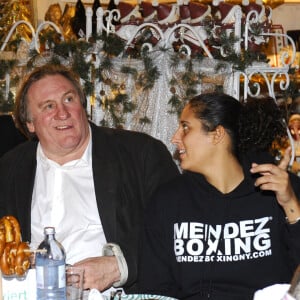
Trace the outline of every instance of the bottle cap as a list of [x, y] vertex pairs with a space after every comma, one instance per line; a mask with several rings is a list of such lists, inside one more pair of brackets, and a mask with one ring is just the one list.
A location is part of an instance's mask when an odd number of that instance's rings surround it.
[[44, 230], [44, 234], [55, 234], [55, 228], [53, 227], [45, 227]]

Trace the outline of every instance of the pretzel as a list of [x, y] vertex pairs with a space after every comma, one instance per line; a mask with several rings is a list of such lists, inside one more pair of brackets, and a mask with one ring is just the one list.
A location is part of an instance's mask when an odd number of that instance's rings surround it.
[[9, 220], [12, 226], [12, 230], [14, 238], [13, 240], [17, 243], [21, 242], [21, 231], [20, 226], [18, 221], [15, 217], [11, 216], [5, 216], [4, 218]]
[[16, 252], [16, 248], [17, 246], [15, 242], [8, 242], [10, 243], [6, 243], [5, 247], [0, 260], [0, 266], [3, 274], [6, 275], [13, 275], [14, 273], [14, 269]]
[[25, 242], [20, 242], [17, 249], [15, 265], [15, 274], [19, 276], [22, 276], [27, 271], [30, 266], [30, 253], [28, 244]]
[[[5, 216], [0, 219], [0, 239], [2, 242], [5, 237], [5, 242], [10, 242], [14, 241], [18, 243], [21, 241], [21, 236], [20, 227], [19, 223], [15, 217], [11, 216]], [[4, 238], [3, 235], [3, 231], [4, 233]]]
[[0, 219], [0, 266], [1, 270], [4, 275], [9, 276], [15, 275], [20, 276], [24, 275], [30, 266], [30, 249], [28, 243], [22, 241], [20, 227], [18, 220], [12, 216], [5, 216]]
[[2, 256], [6, 243], [5, 241], [0, 240], [0, 258]]
[[0, 219], [0, 242], [5, 244], [6, 243], [6, 239], [5, 228], [3, 221], [2, 223]]

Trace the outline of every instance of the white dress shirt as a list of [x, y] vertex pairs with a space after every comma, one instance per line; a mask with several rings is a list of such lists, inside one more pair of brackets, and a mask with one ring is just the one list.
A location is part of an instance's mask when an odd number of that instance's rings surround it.
[[72, 264], [88, 257], [93, 257], [101, 255], [102, 248], [106, 241], [98, 211], [95, 193], [92, 169], [92, 157], [91, 153], [92, 145], [91, 137], [89, 143], [83, 155], [80, 159], [68, 162], [62, 166], [47, 158], [43, 152], [41, 145], [38, 143], [37, 152], [37, 167], [33, 193], [31, 212], [31, 247], [35, 250], [44, 238], [43, 228], [47, 226], [51, 226], [55, 227], [56, 233], [56, 239], [64, 246], [66, 253], [66, 263]]

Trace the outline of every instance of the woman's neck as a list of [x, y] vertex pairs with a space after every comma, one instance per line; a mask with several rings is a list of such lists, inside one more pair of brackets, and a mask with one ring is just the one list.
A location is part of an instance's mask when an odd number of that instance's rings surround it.
[[239, 162], [234, 156], [230, 156], [225, 159], [220, 160], [215, 166], [214, 168], [210, 168], [210, 172], [203, 174], [208, 182], [221, 192], [221, 193], [226, 194], [232, 191], [242, 182], [244, 178], [244, 174], [243, 169]]

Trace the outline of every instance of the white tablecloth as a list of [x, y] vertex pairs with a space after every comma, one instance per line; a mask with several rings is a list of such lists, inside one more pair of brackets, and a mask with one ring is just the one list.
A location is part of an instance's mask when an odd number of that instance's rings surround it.
[[285, 295], [286, 295], [288, 290], [290, 286], [290, 284], [276, 284], [274, 285], [273, 285], [257, 291], [254, 296], [253, 300], [283, 300]]

